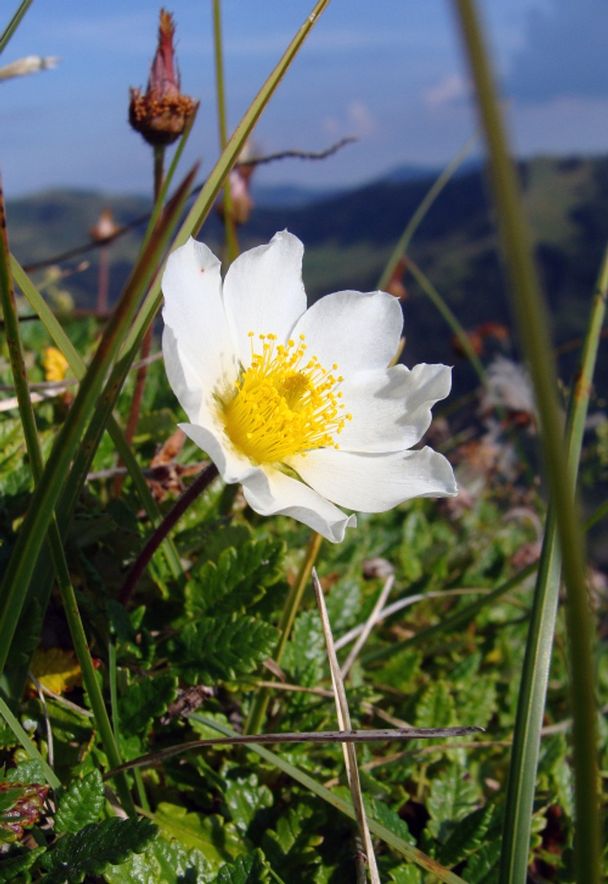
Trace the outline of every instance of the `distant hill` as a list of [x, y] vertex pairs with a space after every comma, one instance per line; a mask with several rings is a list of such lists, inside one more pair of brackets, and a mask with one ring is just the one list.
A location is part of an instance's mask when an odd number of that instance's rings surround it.
[[[297, 190], [283, 193], [278, 205], [262, 206], [262, 192], [249, 223], [238, 232], [242, 248], [267, 240], [278, 229], [288, 228], [305, 242], [305, 280], [311, 298], [340, 288], [373, 289], [395, 242], [435, 177], [390, 177], [353, 190], [307, 199]], [[585, 327], [592, 289], [608, 234], [608, 157], [590, 158], [538, 158], [519, 165], [529, 221], [533, 231], [537, 257], [551, 307], [555, 340], [561, 343], [581, 333]], [[464, 325], [470, 327], [487, 320], [509, 322], [509, 312], [483, 173], [474, 168], [453, 179], [422, 223], [411, 246], [411, 256], [429, 276]], [[10, 243], [22, 263], [37, 261], [86, 241], [102, 207], [111, 207], [118, 223], [128, 223], [150, 209], [144, 198], [114, 196], [82, 191], [53, 191], [8, 203]], [[410, 279], [406, 280], [411, 296], [405, 304], [408, 361], [442, 359], [453, 360], [444, 323]], [[112, 245], [112, 288], [115, 296], [124, 282], [141, 233], [137, 230]], [[66, 280], [80, 305], [93, 304], [97, 277], [96, 252], [90, 252], [91, 268]], [[218, 249], [222, 239], [221, 225], [214, 214], [200, 235]]]

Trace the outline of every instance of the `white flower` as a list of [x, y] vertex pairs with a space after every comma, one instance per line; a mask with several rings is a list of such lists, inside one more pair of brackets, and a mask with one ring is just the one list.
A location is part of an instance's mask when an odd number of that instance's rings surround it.
[[303, 245], [287, 231], [276, 234], [269, 244], [245, 252], [232, 263], [222, 284], [219, 261], [204, 244], [191, 240], [171, 255], [163, 278], [164, 308], [163, 350], [168, 380], [191, 422], [179, 426], [212, 458], [226, 483], [242, 483], [246, 501], [262, 515], [285, 514], [300, 520], [333, 542], [342, 541], [346, 527], [356, 524], [356, 518], [341, 511], [338, 506], [365, 512], [382, 512], [412, 497], [454, 495], [457, 488], [449, 461], [429, 448], [406, 450], [419, 441], [431, 422], [430, 407], [449, 393], [451, 372], [447, 366], [420, 364], [410, 370], [402, 365], [388, 366], [398, 344], [403, 323], [400, 302], [384, 292], [364, 293], [345, 291], [329, 294], [308, 308], [301, 276]]

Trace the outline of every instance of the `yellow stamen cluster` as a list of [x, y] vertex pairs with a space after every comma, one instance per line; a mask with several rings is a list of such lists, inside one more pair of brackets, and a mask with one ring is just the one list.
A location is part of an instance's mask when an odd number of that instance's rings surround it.
[[276, 343], [276, 334], [259, 334], [261, 352], [256, 352], [253, 332], [249, 332], [252, 356], [249, 367], [242, 370], [236, 384], [236, 389], [231, 396], [222, 398], [220, 405], [226, 432], [234, 446], [255, 463], [280, 463], [291, 455], [322, 447], [339, 448], [334, 437], [340, 434], [351, 415], [344, 413], [341, 392], [336, 389], [343, 380], [342, 376], [336, 375], [337, 363], [327, 371], [315, 356], [307, 358], [305, 338], [301, 334], [298, 341], [289, 340], [286, 345]]

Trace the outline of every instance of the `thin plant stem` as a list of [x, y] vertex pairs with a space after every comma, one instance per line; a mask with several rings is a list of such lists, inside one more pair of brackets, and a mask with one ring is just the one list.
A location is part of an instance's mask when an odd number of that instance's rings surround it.
[[[136, 433], [139, 422], [148, 370], [148, 365], [146, 361], [150, 354], [152, 346], [153, 326], [149, 326], [143, 338], [140, 353], [140, 358], [144, 363], [137, 369], [129, 413], [125, 430], [125, 442], [130, 446]], [[154, 203], [156, 206], [163, 184], [165, 149], [164, 145], [155, 145], [153, 149], [153, 183]], [[124, 483], [124, 476], [117, 475], [113, 484], [113, 492], [115, 497], [119, 497]], [[119, 457], [118, 466], [123, 466]]]
[[420, 287], [449, 326], [482, 384], [485, 380], [485, 369], [473, 347], [469, 338], [458, 319], [429, 279], [412, 259], [408, 258], [407, 267]]
[[[274, 659], [279, 665], [290, 635], [292, 627], [306, 589], [322, 543], [322, 537], [317, 532], [313, 532], [304, 558], [302, 562], [296, 579], [290, 589], [284, 604], [279, 625], [279, 640], [274, 655]], [[262, 688], [255, 697], [245, 726], [246, 733], [251, 734], [259, 733], [265, 719], [271, 694], [269, 688]]]
[[[56, 518], [53, 514], [49, 523], [48, 541], [66, 618], [74, 647], [81, 669], [84, 682], [106, 754], [112, 767], [120, 762], [120, 755], [113, 734], [91, 656], [71, 580]], [[6, 331], [12, 370], [19, 403], [19, 410], [34, 483], [40, 483], [44, 467], [32, 405], [30, 400], [10, 270], [3, 195], [0, 188], [0, 297], [6, 324]], [[116, 784], [126, 811], [133, 813], [134, 809], [125, 779], [121, 778]]]
[[215, 464], [210, 464], [202, 470], [192, 483], [176, 502], [172, 508], [152, 534], [141, 550], [136, 560], [131, 568], [119, 593], [118, 598], [125, 605], [129, 602], [130, 598], [155, 551], [192, 503], [209, 485], [218, 474]]
[[34, 0], [22, 0], [14, 14], [0, 36], [0, 54], [2, 53], [20, 24], [24, 16]]
[[0, 694], [0, 714], [14, 735], [30, 758], [39, 764], [46, 779], [48, 784], [55, 790], [61, 787], [61, 783], [52, 769], [47, 763], [29, 736], [13, 713], [3, 697]]
[[[550, 505], [536, 584], [521, 680], [506, 798], [501, 859], [501, 884], [526, 879], [538, 759], [558, 604], [561, 572], [561, 559], [558, 541], [555, 509]], [[608, 247], [603, 260], [593, 297], [590, 320], [581, 358], [581, 366], [571, 393], [566, 435], [569, 480], [574, 492], [581, 453], [584, 428], [602, 328], [605, 316], [608, 285]]]
[[530, 242], [493, 78], [473, 0], [456, 0], [455, 6], [477, 95], [477, 103], [488, 148], [490, 177], [498, 212], [499, 225], [507, 266], [511, 277], [513, 302], [523, 349], [529, 363], [540, 421], [540, 438], [549, 492], [555, 512], [567, 595], [565, 613], [569, 652], [571, 702], [573, 718], [573, 748], [576, 820], [575, 843], [575, 865], [577, 878], [587, 884], [599, 884], [601, 858], [598, 760], [597, 755], [597, 716], [593, 659], [593, 629], [587, 593], [583, 548], [579, 516], [567, 470], [562, 421], [557, 400], [555, 362], [548, 331], [550, 325], [533, 262]]
[[378, 289], [383, 290], [385, 289], [399, 262], [406, 254], [414, 234], [436, 200], [470, 153], [476, 142], [478, 137], [477, 133], [473, 133], [467, 140], [437, 178], [432, 185], [412, 215], [394, 249], [390, 256], [378, 283]]
[[[220, 151], [224, 150], [228, 141], [224, 67], [223, 58], [223, 46], [221, 16], [221, 0], [213, 0], [213, 23], [217, 110]], [[236, 232], [236, 225], [234, 219], [229, 175], [225, 178], [223, 199], [224, 203], [224, 213], [223, 218], [226, 240], [226, 257], [228, 262], [232, 262], [239, 254], [239, 247]]]

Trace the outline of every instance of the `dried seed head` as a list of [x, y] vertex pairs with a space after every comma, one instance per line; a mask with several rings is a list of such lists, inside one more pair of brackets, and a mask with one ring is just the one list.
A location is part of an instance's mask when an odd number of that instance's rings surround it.
[[146, 92], [142, 93], [140, 89], [131, 88], [130, 93], [129, 120], [132, 127], [141, 134], [148, 143], [154, 146], [164, 146], [172, 143], [181, 135], [198, 107], [198, 102], [180, 92], [180, 79], [175, 58], [174, 43], [175, 26], [172, 15], [161, 8], [157, 50], [151, 66]]

